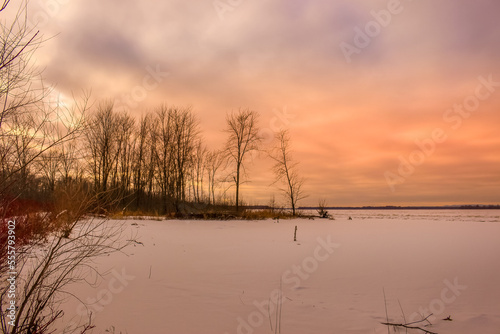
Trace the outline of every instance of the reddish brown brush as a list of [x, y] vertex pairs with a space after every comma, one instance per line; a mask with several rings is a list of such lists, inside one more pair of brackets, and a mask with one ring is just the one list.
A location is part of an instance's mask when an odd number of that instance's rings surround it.
[[[55, 225], [51, 220], [51, 205], [43, 203], [33, 200], [21, 199], [3, 198], [0, 203], [0, 268], [6, 263], [5, 259], [8, 249], [8, 238], [9, 222], [13, 222], [15, 226], [13, 229], [15, 238], [14, 241], [14, 245], [17, 254], [21, 251], [22, 247], [30, 243], [43, 239], [49, 233], [55, 229]], [[10, 226], [14, 225], [11, 223]]]

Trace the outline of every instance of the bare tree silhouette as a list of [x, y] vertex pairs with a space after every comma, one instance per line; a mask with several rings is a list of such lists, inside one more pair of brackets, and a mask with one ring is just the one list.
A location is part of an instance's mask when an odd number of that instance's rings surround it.
[[219, 182], [217, 175], [224, 167], [225, 160], [222, 151], [217, 150], [207, 152], [206, 167], [208, 178], [208, 202], [216, 206], [216, 201], [215, 190]]
[[295, 216], [298, 201], [306, 197], [303, 192], [304, 179], [300, 175], [297, 168], [298, 162], [293, 161], [290, 145], [290, 135], [288, 130], [281, 130], [276, 135], [277, 146], [271, 151], [270, 156], [274, 163], [273, 169], [276, 179], [274, 183], [282, 183], [286, 186], [279, 188], [284, 194], [288, 202], [292, 209], [293, 216]]
[[234, 164], [234, 172], [231, 176], [236, 188], [236, 200], [235, 198], [236, 211], [239, 211], [240, 197], [239, 198], [240, 185], [242, 181], [242, 169], [244, 169], [244, 159], [249, 152], [258, 150], [260, 141], [261, 139], [259, 135], [258, 120], [259, 114], [256, 112], [248, 109], [242, 110], [241, 109], [237, 112], [233, 112], [227, 115], [226, 118], [227, 126], [225, 130], [228, 134], [225, 151], [228, 160]]
[[[55, 210], [42, 216], [38, 215], [40, 222], [44, 226], [43, 234], [34, 235], [29, 243], [16, 247], [16, 268], [15, 272], [16, 292], [16, 304], [15, 319], [9, 318], [10, 312], [2, 307], [0, 311], [0, 327], [3, 333], [16, 334], [39, 333], [54, 333], [54, 322], [62, 316], [60, 305], [70, 296], [65, 289], [68, 285], [73, 283], [84, 284], [89, 271], [95, 271], [91, 265], [96, 257], [119, 251], [131, 243], [122, 236], [124, 228], [121, 224], [108, 224], [104, 219], [97, 220], [85, 217], [86, 212], [95, 205], [95, 196], [87, 192], [79, 184], [60, 190]], [[10, 283], [6, 280], [14, 275], [3, 269], [0, 274], [0, 302], [2, 306], [9, 304]], [[83, 326], [80, 332], [84, 333], [88, 326]]]

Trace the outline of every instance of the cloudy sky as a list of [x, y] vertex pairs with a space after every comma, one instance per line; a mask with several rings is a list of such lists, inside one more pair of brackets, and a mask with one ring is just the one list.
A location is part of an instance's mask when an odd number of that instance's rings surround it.
[[[37, 53], [37, 63], [44, 68], [45, 80], [64, 96], [90, 88], [94, 99], [110, 98], [133, 114], [139, 115], [161, 103], [192, 107], [198, 116], [208, 146], [215, 148], [223, 144], [225, 113], [242, 107], [260, 112], [261, 134], [266, 138], [282, 126], [290, 129], [296, 158], [306, 179], [305, 190], [310, 195], [302, 204], [314, 205], [322, 197], [331, 205], [422, 205], [500, 203], [500, 24], [498, 18], [500, 2], [492, 0], [418, 0], [364, 0], [301, 1], [297, 0], [258, 1], [238, 0], [169, 1], [95, 0], [39, 0], [30, 5], [30, 18], [46, 36], [52, 36]], [[251, 182], [245, 185], [243, 196], [249, 203], [267, 202], [274, 189], [268, 163], [262, 156], [249, 160], [248, 175]], [[263, 148], [269, 148], [269, 140], [264, 139]]]

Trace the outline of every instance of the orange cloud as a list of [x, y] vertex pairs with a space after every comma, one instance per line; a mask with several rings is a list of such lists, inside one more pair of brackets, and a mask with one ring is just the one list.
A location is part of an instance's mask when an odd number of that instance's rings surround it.
[[[93, 87], [94, 98], [120, 99], [142, 83], [148, 67], [158, 66], [170, 74], [129, 111], [137, 115], [161, 103], [192, 106], [198, 116], [208, 144], [220, 148], [224, 141], [225, 114], [240, 107], [247, 107], [261, 112], [261, 127], [270, 135], [279, 126], [290, 127], [296, 157], [307, 180], [306, 187], [311, 196], [302, 204], [315, 205], [319, 198], [327, 198], [332, 205], [375, 205], [477, 203], [500, 203], [499, 159], [500, 139], [498, 132], [500, 99], [500, 86], [467, 118], [462, 118], [459, 126], [444, 119], [445, 112], [474, 92], [480, 76], [491, 76], [499, 82], [500, 31], [497, 16], [500, 4], [484, 1], [475, 2], [446, 0], [436, 3], [400, 1], [404, 8], [348, 63], [339, 45], [343, 42], [352, 44], [357, 26], [362, 28], [375, 17], [370, 12], [385, 9], [388, 1], [375, 1], [365, 4], [348, 1], [326, 2], [278, 1], [270, 3], [243, 2], [225, 14], [223, 21], [210, 2], [193, 4], [180, 1], [106, 2], [93, 0], [65, 4], [46, 26], [50, 33], [59, 33], [40, 52], [40, 65], [46, 68], [45, 78], [67, 95], [76, 90]], [[387, 170], [396, 174], [402, 157], [406, 160], [419, 146], [414, 142], [431, 138], [434, 129], [441, 129], [448, 139], [437, 144], [432, 153], [391, 192], [384, 174]], [[251, 183], [245, 186], [243, 195], [250, 202], [266, 202], [273, 191], [269, 162], [262, 157], [255, 160], [247, 169]], [[286, 108], [295, 117], [277, 122], [276, 111]]]

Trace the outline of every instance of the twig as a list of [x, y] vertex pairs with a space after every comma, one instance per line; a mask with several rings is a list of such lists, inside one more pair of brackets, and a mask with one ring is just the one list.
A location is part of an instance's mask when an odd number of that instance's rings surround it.
[[[386, 316], [386, 320], [388, 324], [389, 321], [388, 316], [387, 305], [385, 292], [385, 288], [383, 288], [384, 301]], [[390, 334], [390, 331], [388, 326], [387, 330], [388, 328], [388, 334]]]
[[405, 323], [407, 323], [404, 311], [402, 307], [399, 299], [398, 298], [398, 303], [403, 316], [403, 319]]
[[[277, 296], [276, 302], [275, 321], [274, 334], [278, 334], [281, 333], [281, 327], [282, 311], [283, 297], [282, 284], [282, 280], [280, 280], [280, 289]], [[273, 331], [272, 324], [272, 322], [271, 325], [271, 331]], [[270, 318], [270, 314], [269, 312], [269, 316]], [[271, 298], [270, 301], [271, 303]], [[270, 321], [271, 322], [271, 318]]]
[[407, 329], [415, 329], [420, 330], [427, 334], [436, 334], [438, 333], [416, 326], [410, 326], [413, 324], [419, 323], [425, 321], [427, 321], [428, 318], [433, 315], [432, 313], [428, 315], [428, 316], [421, 320], [409, 323], [394, 323], [386, 322], [380, 323], [387, 326], [400, 327]]
[[269, 298], [268, 309], [268, 314], [270, 325], [271, 332], [273, 332], [272, 320], [271, 318], [270, 307], [271, 301], [271, 297]]
[[420, 320], [405, 324], [408, 325], [410, 325], [418, 323], [425, 321], [426, 321], [430, 324], [431, 324], [428, 320], [429, 317], [433, 315], [433, 313], [430, 314], [426, 317]]
[[277, 296], [276, 307], [277, 307], [275, 315], [275, 327], [274, 334], [277, 334], [278, 332], [278, 325], [279, 317], [278, 319], [279, 314], [279, 310], [280, 306], [279, 301], [279, 295]]
[[[399, 299], [398, 298], [398, 302], [403, 318], [404, 322], [407, 323], [407, 322], [404, 311], [402, 307]], [[408, 329], [407, 328], [405, 332], [408, 333]]]
[[281, 333], [281, 325], [282, 313], [283, 297], [282, 280], [280, 280], [280, 290], [279, 301], [280, 305], [279, 312], [279, 329], [278, 333]]
[[134, 244], [139, 244], [143, 246], [144, 246], [144, 243], [141, 242], [133, 239], [130, 239], [125, 241], [136, 243]]
[[417, 329], [422, 331], [427, 334], [438, 334], [438, 333], [430, 331], [426, 329], [416, 326], [409, 326], [405, 324], [389, 323], [381, 323], [384, 325], [396, 327], [402, 327], [408, 329]]
[[387, 326], [388, 333], [390, 333], [390, 326], [394, 327], [394, 329], [397, 327], [401, 327], [407, 329], [415, 329], [423, 331], [426, 334], [438, 334], [435, 332], [433, 332], [418, 326], [412, 326], [412, 325], [420, 323], [427, 321], [428, 323], [432, 325], [428, 319], [429, 317], [433, 315], [432, 313], [425, 317], [420, 320], [408, 323], [407, 323], [405, 314], [402, 307], [400, 302], [398, 298], [398, 303], [400, 307], [403, 317], [404, 323], [395, 323], [389, 322], [388, 316], [386, 296], [385, 293], [385, 289], [383, 288], [384, 301], [386, 316], [386, 322], [382, 322], [381, 324]]

